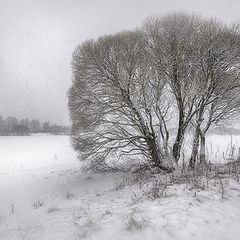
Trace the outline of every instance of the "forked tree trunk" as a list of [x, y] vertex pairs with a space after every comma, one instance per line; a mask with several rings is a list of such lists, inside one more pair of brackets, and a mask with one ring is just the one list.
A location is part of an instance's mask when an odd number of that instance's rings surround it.
[[122, 95], [130, 109], [133, 111], [137, 118], [140, 124], [140, 130], [144, 136], [144, 138], [148, 147], [151, 158], [155, 166], [156, 167], [164, 171], [168, 172], [172, 172], [174, 170], [163, 166], [163, 156], [161, 153], [157, 143], [156, 144], [156, 139], [154, 133], [150, 133], [147, 126], [146, 126], [142, 116], [141, 115], [141, 114], [134, 105], [131, 100], [128, 92], [121, 88]]
[[[180, 158], [181, 147], [182, 147], [184, 136], [184, 117], [185, 119], [184, 112], [184, 105], [181, 90], [181, 85], [179, 81], [178, 74], [178, 61], [175, 54], [174, 58], [173, 69], [173, 79], [172, 83], [174, 87], [174, 94], [176, 98], [178, 109], [178, 130], [176, 138], [174, 143], [172, 153], [173, 151], [173, 156], [175, 160], [175, 161], [177, 165]], [[172, 46], [172, 52], [175, 53], [176, 53], [176, 46], [174, 43]]]
[[202, 99], [197, 117], [195, 133], [193, 143], [192, 151], [189, 163], [189, 167], [190, 169], [194, 169], [196, 162], [199, 151], [199, 145], [201, 130], [201, 124], [203, 120], [203, 117], [205, 105], [204, 103], [205, 103], [204, 99]]
[[153, 162], [155, 167], [159, 168], [160, 169], [169, 173], [173, 171], [174, 169], [163, 164], [164, 157], [157, 145], [157, 144], [154, 138], [150, 137], [146, 137], [146, 141], [149, 148], [149, 151]]

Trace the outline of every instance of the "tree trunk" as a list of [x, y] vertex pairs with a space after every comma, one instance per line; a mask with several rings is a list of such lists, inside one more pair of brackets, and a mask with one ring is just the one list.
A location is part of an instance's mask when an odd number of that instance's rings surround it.
[[155, 140], [152, 136], [148, 136], [150, 137], [146, 137], [146, 141], [148, 145], [151, 157], [155, 167], [159, 168], [160, 169], [169, 173], [173, 171], [174, 169], [170, 167], [166, 166], [163, 165], [163, 155], [159, 149]]
[[199, 143], [200, 139], [199, 139], [202, 132], [201, 131], [201, 124], [203, 120], [204, 109], [205, 107], [205, 103], [204, 99], [201, 99], [201, 102], [198, 114], [197, 115], [196, 127], [195, 132], [191, 157], [189, 163], [189, 168], [194, 169], [199, 150]]
[[196, 128], [194, 137], [192, 151], [189, 163], [189, 168], [194, 169], [196, 163], [199, 147], [200, 129], [200, 125], [198, 124]]
[[201, 140], [200, 149], [200, 163], [202, 164], [206, 164], [206, 142], [205, 135], [206, 134], [202, 133], [200, 135], [200, 142]]
[[176, 139], [173, 146], [173, 156], [176, 162], [177, 164], [178, 162], [180, 157], [180, 153], [184, 137], [184, 130], [183, 126], [184, 128], [183, 122], [184, 124], [184, 115], [180, 113], [179, 116], [178, 132], [177, 133]]

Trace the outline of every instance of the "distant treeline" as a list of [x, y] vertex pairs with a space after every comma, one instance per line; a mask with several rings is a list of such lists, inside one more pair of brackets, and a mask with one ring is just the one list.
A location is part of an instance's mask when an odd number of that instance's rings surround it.
[[14, 136], [18, 135], [20, 136], [25, 135], [29, 135], [32, 133], [47, 133], [55, 135], [69, 135], [70, 133], [70, 128], [66, 126], [57, 125], [55, 124], [51, 124], [48, 122], [41, 123], [38, 119], [31, 120], [26, 118], [19, 121], [16, 117], [10, 116], [4, 119], [1, 115], [0, 117], [0, 135], [3, 136], [9, 136], [14, 135]]

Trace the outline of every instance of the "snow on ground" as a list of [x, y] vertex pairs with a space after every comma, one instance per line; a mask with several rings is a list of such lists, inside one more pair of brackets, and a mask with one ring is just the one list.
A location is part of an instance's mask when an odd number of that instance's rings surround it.
[[103, 240], [114, 239], [148, 239], [172, 239], [237, 240], [240, 236], [240, 183], [233, 179], [223, 179], [224, 191], [224, 197], [222, 198], [220, 179], [211, 180], [208, 187], [194, 187], [190, 184], [175, 184], [167, 186], [161, 197], [153, 199], [148, 199], [144, 189], [139, 184], [124, 180], [127, 177], [119, 174], [96, 174], [82, 173], [79, 169], [79, 164], [76, 160], [76, 155], [70, 146], [68, 136], [32, 136], [28, 137], [0, 137], [0, 240], [56, 240], [99, 239]]
[[41, 135], [36, 134], [31, 136], [0, 136], [0, 174], [5, 174], [11, 172], [15, 172], [26, 171], [29, 169], [45, 167], [49, 167], [52, 165], [71, 164], [76, 162], [76, 153], [72, 150], [68, 136]]

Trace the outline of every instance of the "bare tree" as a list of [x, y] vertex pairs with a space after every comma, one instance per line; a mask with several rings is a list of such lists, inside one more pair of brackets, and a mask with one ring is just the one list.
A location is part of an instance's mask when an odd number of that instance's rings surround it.
[[41, 125], [39, 121], [40, 120], [31, 120], [30, 124], [30, 128], [31, 132], [36, 132], [34, 133], [41, 132]]
[[[77, 47], [73, 55], [72, 65], [73, 75], [73, 84], [69, 91], [69, 106], [72, 123], [72, 140], [74, 148], [80, 152], [90, 168], [110, 168], [109, 159], [115, 159], [115, 163], [121, 163], [125, 160], [132, 162], [139, 159], [149, 167], [171, 172], [177, 167], [185, 135], [190, 126], [194, 126], [194, 138], [189, 167], [194, 168], [199, 151], [201, 163], [205, 161], [205, 135], [211, 126], [225, 121], [237, 115], [239, 111], [240, 101], [239, 65], [240, 55], [240, 40], [238, 27], [228, 27], [214, 20], [206, 20], [194, 15], [177, 13], [158, 18], [149, 18], [140, 30], [125, 32], [101, 37], [97, 40], [90, 40]], [[170, 140], [169, 127], [171, 121], [177, 121], [177, 133], [173, 144]], [[112, 169], [117, 165], [111, 164]], [[176, 116], [172, 115], [176, 112]]]
[[202, 24], [198, 17], [180, 13], [173, 14], [160, 18], [152, 18], [147, 21], [144, 26], [145, 36], [147, 40], [149, 55], [155, 67], [161, 76], [163, 78], [167, 81], [172, 93], [174, 96], [177, 109], [177, 113], [178, 125], [176, 138], [172, 148], [172, 153], [177, 163], [179, 161], [181, 148], [183, 143], [185, 133], [191, 120], [197, 111], [195, 108], [196, 96], [196, 88], [195, 84], [198, 73], [196, 70], [196, 57], [192, 49], [198, 38], [198, 30]]
[[6, 121], [6, 129], [9, 133], [13, 128], [14, 126], [18, 125], [18, 121], [16, 117], [8, 116], [10, 117], [7, 117], [5, 121]]
[[212, 124], [220, 123], [235, 116], [239, 111], [239, 107], [240, 99], [239, 95], [240, 89], [239, 68], [238, 68], [240, 57], [240, 40], [239, 29], [235, 26], [230, 28], [214, 20], [209, 20], [204, 22], [199, 30], [199, 42], [192, 49], [198, 59], [198, 65], [195, 67], [198, 72], [197, 85], [198, 99], [196, 105], [197, 112], [195, 118], [195, 133], [190, 161], [190, 167], [194, 169], [194, 167], [199, 149], [199, 138], [201, 139], [200, 162], [203, 163], [206, 161], [205, 156], [205, 135]]
[[50, 123], [48, 122], [44, 122], [42, 126], [43, 133], [44, 132], [46, 133], [50, 131]]
[[140, 31], [133, 32], [125, 32], [114, 35], [101, 37], [96, 41], [87, 41], [75, 50], [72, 63], [73, 73], [73, 85], [69, 91], [69, 104], [70, 112], [73, 124], [72, 131], [73, 146], [83, 153], [83, 157], [89, 161], [91, 168], [107, 167], [107, 160], [114, 157], [118, 162], [124, 155], [124, 159], [130, 159], [138, 157], [144, 160], [151, 168], [155, 168], [167, 171], [172, 171], [173, 167], [168, 164], [169, 157], [167, 148], [169, 135], [166, 125], [170, 103], [166, 95], [167, 89], [166, 83], [149, 63], [145, 56], [145, 45]]

